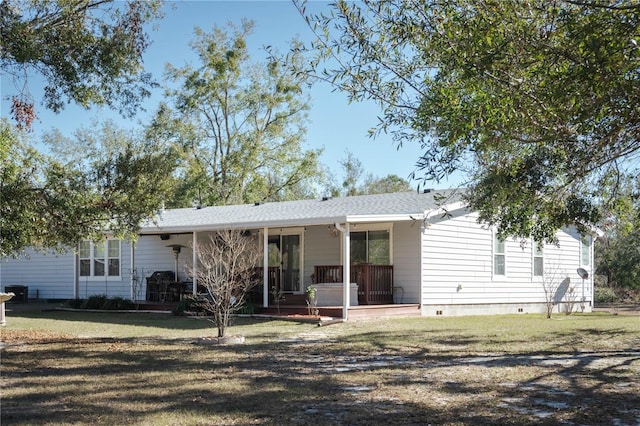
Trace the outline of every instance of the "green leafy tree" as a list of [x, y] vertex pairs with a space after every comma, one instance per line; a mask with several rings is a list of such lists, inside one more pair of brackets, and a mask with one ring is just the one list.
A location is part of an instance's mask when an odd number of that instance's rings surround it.
[[85, 238], [100, 239], [107, 231], [119, 236], [127, 234], [134, 237], [140, 222], [153, 216], [166, 193], [167, 181], [166, 176], [171, 174], [173, 157], [164, 150], [131, 141], [121, 141], [119, 148], [101, 152], [100, 156], [82, 150], [83, 140], [76, 140], [69, 150], [84, 161], [66, 162], [38, 153], [28, 133], [36, 116], [34, 96], [29, 91], [29, 79], [38, 76], [44, 82], [43, 105], [57, 113], [69, 102], [82, 106], [101, 105], [119, 109], [122, 114], [133, 115], [154, 84], [142, 66], [142, 55], [150, 43], [143, 27], [161, 16], [160, 1], [129, 1], [7, 0], [0, 3], [0, 69], [5, 97], [10, 95], [13, 124], [4, 118], [0, 124], [0, 256], [18, 255], [25, 247], [56, 248], [72, 245]]
[[364, 168], [360, 160], [351, 152], [347, 150], [347, 158], [339, 162], [344, 172], [344, 178], [342, 184], [342, 188], [341, 195], [346, 196], [350, 196], [359, 195], [358, 183], [360, 182], [364, 173]]
[[[215, 26], [211, 34], [196, 28], [196, 39], [190, 44], [200, 58], [199, 66], [167, 67], [168, 81], [179, 88], [167, 92], [172, 105], [165, 104], [160, 107], [149, 133], [151, 139], [171, 141], [182, 151], [184, 161], [181, 170], [181, 182], [172, 205], [188, 205], [194, 203], [215, 205], [283, 199], [292, 194], [298, 194], [301, 187], [310, 186], [319, 175], [317, 162], [320, 151], [302, 149], [308, 103], [303, 91], [305, 80], [294, 76], [278, 62], [252, 63], [247, 50], [246, 39], [252, 33], [253, 23], [245, 20], [240, 26], [229, 24], [229, 32]], [[294, 55], [289, 60], [296, 61], [301, 60]]]
[[[26, 133], [20, 131], [5, 119], [0, 122], [0, 240], [0, 256], [19, 255], [25, 247], [48, 248], [60, 248], [74, 244], [83, 239], [102, 239], [107, 231], [116, 236], [135, 236], [142, 220], [151, 220], [171, 187], [167, 178], [175, 166], [175, 154], [130, 139], [118, 141], [119, 149], [114, 149], [78, 162], [73, 160], [64, 162], [37, 152], [26, 139]], [[114, 134], [110, 131], [104, 138], [113, 138]]]
[[378, 177], [370, 173], [366, 173], [361, 161], [351, 151], [346, 151], [346, 158], [339, 161], [340, 165], [343, 170], [343, 179], [341, 185], [336, 185], [336, 177], [331, 177], [326, 185], [327, 192], [334, 196], [351, 196], [373, 194], [380, 194], [397, 192], [410, 191], [411, 188], [407, 180], [403, 179], [396, 175], [392, 174], [385, 177]]
[[363, 194], [379, 194], [411, 191], [412, 189], [408, 182], [404, 179], [394, 174], [391, 174], [384, 177], [377, 177], [369, 173], [362, 183], [360, 192]]
[[298, 73], [315, 75], [344, 91], [355, 101], [370, 99], [379, 103], [383, 111], [375, 133], [390, 132], [398, 144], [418, 143], [425, 148], [414, 177], [437, 182], [456, 171], [465, 171], [470, 182], [468, 200], [470, 207], [479, 211], [481, 221], [498, 226], [500, 233], [553, 241], [556, 229], [571, 224], [581, 228], [598, 222], [615, 201], [615, 185], [617, 175], [636, 172], [633, 160], [640, 150], [638, 135], [640, 94], [639, 74], [640, 54], [640, 4], [636, 1], [485, 1], [471, 0], [437, 1], [385, 0], [356, 2], [337, 1], [329, 15], [307, 13], [306, 2], [294, 2], [319, 38], [306, 49], [314, 54], [307, 67], [297, 68]]
[[607, 286], [613, 288], [619, 292], [631, 289], [640, 290], [640, 181], [636, 177], [635, 181], [628, 181], [624, 183], [624, 197], [618, 198], [618, 204], [622, 204], [619, 209], [619, 214], [610, 216], [607, 221], [602, 224], [605, 232], [603, 236], [599, 238], [595, 247], [595, 258], [596, 274], [605, 277]]
[[5, 84], [10, 80], [15, 84], [16, 93], [12, 98], [12, 115], [19, 127], [29, 128], [36, 115], [32, 94], [27, 90], [29, 75], [40, 75], [46, 83], [44, 90], [44, 105], [55, 112], [60, 111], [68, 101], [86, 107], [93, 104], [119, 108], [122, 113], [132, 115], [139, 109], [141, 99], [149, 95], [149, 88], [154, 85], [150, 75], [143, 70], [142, 55], [150, 43], [143, 27], [148, 23], [160, 17], [160, 0], [116, 2], [112, 0], [91, 1], [87, 0], [72, 1], [66, 0], [6, 0], [0, 3], [0, 71]]

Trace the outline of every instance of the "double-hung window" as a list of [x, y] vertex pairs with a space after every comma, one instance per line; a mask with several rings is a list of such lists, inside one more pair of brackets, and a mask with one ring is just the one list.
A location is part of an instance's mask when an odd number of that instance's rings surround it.
[[81, 241], [78, 248], [79, 268], [79, 273], [81, 277], [116, 277], [120, 276], [121, 262], [121, 251], [120, 240], [110, 239], [101, 242]]
[[533, 275], [541, 278], [544, 274], [544, 245], [534, 241], [533, 244]]
[[506, 276], [506, 262], [505, 241], [499, 237], [497, 233], [494, 234], [493, 255], [493, 276]]

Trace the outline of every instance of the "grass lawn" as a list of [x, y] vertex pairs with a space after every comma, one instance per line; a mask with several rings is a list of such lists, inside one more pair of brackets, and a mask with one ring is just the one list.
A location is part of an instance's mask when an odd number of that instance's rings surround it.
[[434, 424], [469, 425], [497, 424], [640, 425], [640, 317], [602, 313], [557, 316], [550, 321], [539, 315], [445, 318], [377, 319], [321, 327], [293, 322], [239, 318], [228, 332], [246, 337], [245, 344], [222, 346], [193, 344], [199, 337], [214, 336], [217, 330], [206, 320], [164, 315], [45, 311], [8, 305], [7, 326], [2, 329], [1, 376], [1, 425], [66, 424], [223, 425], [411, 425]]

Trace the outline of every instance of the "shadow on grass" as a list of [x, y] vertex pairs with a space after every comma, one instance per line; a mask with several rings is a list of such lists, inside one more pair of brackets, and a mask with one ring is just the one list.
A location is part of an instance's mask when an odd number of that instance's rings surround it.
[[[2, 424], [209, 424], [273, 424], [316, 425], [346, 424], [359, 425], [459, 424], [468, 425], [501, 424], [637, 424], [640, 419], [640, 352], [636, 350], [587, 351], [579, 352], [572, 350], [478, 353], [468, 349], [479, 341], [465, 336], [466, 343], [449, 345], [452, 349], [443, 351], [437, 342], [410, 343], [416, 338], [416, 331], [383, 330], [335, 337], [332, 341], [296, 339], [260, 342], [272, 335], [268, 330], [254, 336], [257, 342], [234, 346], [198, 346], [185, 339], [83, 339], [7, 347], [2, 355]], [[445, 336], [452, 330], [443, 329], [423, 331], [417, 335], [451, 343]], [[609, 331], [590, 329], [590, 339], [605, 339]], [[555, 338], [572, 338], [569, 334]], [[398, 345], [404, 338], [405, 346]]]

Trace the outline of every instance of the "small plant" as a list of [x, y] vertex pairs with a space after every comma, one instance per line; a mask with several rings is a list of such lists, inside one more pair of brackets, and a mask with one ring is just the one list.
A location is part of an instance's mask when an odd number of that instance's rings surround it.
[[276, 305], [278, 314], [280, 314], [280, 302], [285, 299], [284, 295], [281, 289], [279, 289], [275, 286], [272, 286], [271, 290], [271, 294], [273, 298]]
[[135, 304], [131, 300], [120, 297], [113, 297], [115, 298], [110, 298], [104, 301], [103, 306], [99, 309], [108, 310], [131, 310], [135, 309]]
[[316, 295], [317, 291], [315, 287], [309, 286], [306, 290], [307, 297], [306, 301], [307, 305], [308, 315], [313, 316], [319, 316], [319, 310], [317, 307], [317, 300]]
[[205, 314], [201, 301], [195, 297], [191, 296], [187, 296], [182, 299], [172, 311], [173, 315], [178, 316], [185, 316], [189, 314]]
[[107, 301], [107, 295], [93, 295], [86, 299], [82, 305], [80, 309], [103, 309], [103, 308]]
[[595, 303], [600, 304], [613, 303], [619, 300], [619, 298], [614, 289], [607, 287], [600, 287], [596, 286], [595, 291], [594, 300], [595, 298]]
[[251, 303], [252, 302], [245, 301], [244, 303], [238, 311], [239, 314], [252, 315], [255, 313], [255, 304]]
[[77, 298], [75, 299], [71, 299], [66, 301], [63, 305], [65, 308], [80, 309], [85, 301], [84, 300], [84, 299]]

